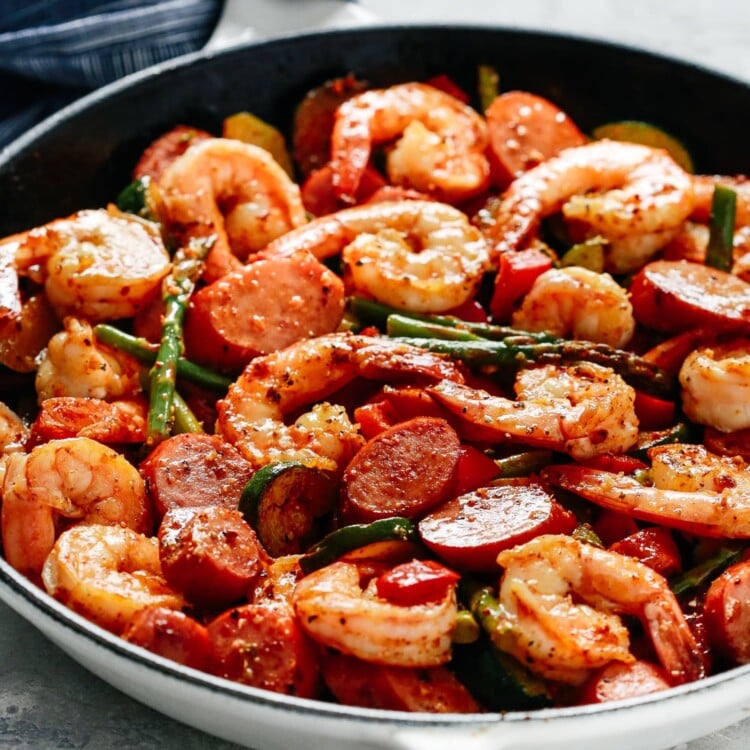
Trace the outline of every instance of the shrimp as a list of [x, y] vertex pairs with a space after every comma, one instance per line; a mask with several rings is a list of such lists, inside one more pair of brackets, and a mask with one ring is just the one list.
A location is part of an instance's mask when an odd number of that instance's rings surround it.
[[16, 264], [16, 254], [24, 235], [16, 235], [0, 242], [0, 364], [19, 372], [33, 372], [37, 365], [37, 358], [49, 339], [60, 328], [60, 323], [54, 311], [43, 293], [22, 294]]
[[65, 396], [94, 398], [112, 401], [133, 396], [141, 392], [140, 379], [141, 365], [133, 358], [98, 342], [88, 321], [69, 316], [63, 320], [64, 330], [54, 335], [49, 341], [46, 351], [42, 354], [35, 380], [35, 386], [39, 403], [48, 398]]
[[42, 581], [47, 592], [67, 606], [103, 627], [117, 634], [121, 634], [137, 611], [148, 606], [156, 606], [179, 610], [186, 604], [183, 596], [168, 585], [161, 572], [158, 540], [127, 528], [97, 524], [75, 526], [63, 532], [55, 543], [43, 566]]
[[32, 427], [32, 440], [36, 442], [79, 436], [93, 439], [106, 444], [118, 444], [141, 443], [145, 441], [147, 432], [146, 428], [148, 405], [145, 397], [118, 400], [110, 402], [94, 398], [72, 397], [53, 397], [44, 400], [41, 404]]
[[[518, 177], [505, 192], [499, 204], [483, 214], [481, 221], [483, 231], [494, 249], [500, 252], [520, 249], [532, 238], [541, 220], [561, 209], [566, 219], [584, 227], [588, 235], [600, 235], [611, 242], [635, 235], [658, 233], [679, 227], [692, 211], [694, 202], [692, 177], [679, 167], [665, 151], [631, 143], [601, 140], [581, 146], [566, 149]], [[594, 190], [609, 192], [589, 193]], [[664, 234], [665, 243], [670, 238]]]
[[47, 298], [58, 316], [78, 315], [93, 322], [131, 317], [147, 306], [159, 292], [161, 282], [169, 271], [171, 264], [157, 225], [133, 215], [102, 209], [81, 211], [68, 218], [60, 219], [27, 232], [19, 244], [15, 259], [17, 270], [43, 282]]
[[692, 421], [712, 427], [722, 432], [733, 432], [750, 427], [750, 339], [743, 338], [720, 344], [700, 347], [686, 356], [679, 373], [679, 380], [682, 387], [682, 403], [684, 412]]
[[282, 168], [265, 149], [233, 139], [213, 138], [195, 144], [169, 166], [158, 181], [165, 219], [169, 229], [182, 244], [199, 238], [213, 243], [207, 259], [206, 277], [211, 281], [240, 266], [240, 261], [262, 248], [275, 238], [306, 222], [306, 216], [299, 189]]
[[582, 684], [592, 671], [614, 660], [629, 663], [635, 660], [629, 649], [629, 634], [618, 614], [635, 616], [640, 618], [673, 685], [703, 678], [704, 668], [696, 642], [681, 610], [665, 579], [643, 563], [631, 557], [599, 548], [565, 535], [542, 535], [526, 543], [499, 553], [498, 563], [504, 569], [499, 590], [499, 600], [506, 613], [498, 625], [495, 641], [499, 647], [510, 652], [533, 671], [551, 679], [569, 684]]
[[742, 459], [719, 456], [699, 445], [671, 444], [653, 448], [648, 452], [652, 462], [653, 486], [645, 486], [634, 478], [578, 465], [558, 465], [546, 467], [541, 476], [551, 484], [572, 492], [598, 505], [625, 513], [633, 517], [699, 536], [727, 538], [750, 538], [750, 473]]
[[143, 480], [135, 467], [117, 452], [89, 438], [77, 437], [52, 441], [36, 447], [28, 454], [15, 453], [8, 456], [2, 491], [3, 501], [1, 511], [3, 549], [7, 560], [15, 569], [33, 579], [38, 576], [60, 530], [71, 523], [80, 522], [126, 526], [139, 532], [149, 532], [152, 527], [152, 509]]
[[[0, 456], [23, 451], [25, 445], [29, 437], [29, 429], [20, 417], [8, 406], [4, 403], [0, 401]], [[0, 489], [2, 486], [2, 479], [0, 479]], [[3, 495], [0, 491], [0, 497]]]
[[256, 469], [272, 461], [293, 460], [323, 469], [336, 470], [343, 467], [365, 442], [357, 427], [350, 422], [345, 409], [337, 404], [319, 403], [288, 426], [283, 419], [291, 414], [298, 413], [306, 405], [327, 397], [359, 376], [372, 379], [409, 375], [426, 377], [434, 381], [446, 378], [461, 382], [460, 372], [453, 362], [441, 356], [383, 338], [336, 333], [295, 343], [284, 349], [252, 360], [218, 406], [217, 432], [236, 447]]
[[288, 254], [305, 249], [321, 260], [341, 253], [345, 279], [350, 291], [367, 295], [394, 307], [421, 312], [444, 312], [462, 304], [472, 297], [489, 267], [489, 253], [480, 232], [470, 224], [466, 215], [450, 206], [434, 201], [409, 201], [380, 203], [347, 209], [321, 217], [269, 244], [263, 254]]
[[405, 83], [385, 89], [374, 89], [355, 95], [340, 105], [336, 112], [331, 140], [331, 164], [334, 176], [334, 187], [340, 199], [353, 204], [361, 177], [369, 161], [373, 145], [392, 141], [402, 136], [387, 156], [387, 171], [391, 182], [413, 188], [450, 203], [460, 202], [479, 194], [489, 186], [490, 168], [485, 153], [489, 142], [486, 122], [475, 110], [454, 97], [429, 85], [418, 83]]
[[451, 656], [451, 636], [455, 627], [457, 608], [455, 590], [450, 587], [442, 599], [434, 603], [409, 606], [395, 605], [377, 597], [373, 585], [362, 591], [359, 570], [354, 563], [337, 562], [311, 573], [297, 583], [292, 600], [300, 625], [315, 641], [366, 661], [392, 666], [413, 667], [432, 667], [447, 663]]
[[632, 338], [636, 325], [632, 307], [626, 290], [614, 281], [609, 274], [598, 273], [582, 267], [554, 268], [544, 272], [536, 280], [512, 319], [513, 326], [523, 330], [539, 332], [546, 331], [558, 336], [565, 336], [597, 342], [620, 348], [626, 346]]
[[575, 458], [582, 459], [608, 452], [623, 452], [635, 445], [638, 435], [638, 420], [634, 410], [635, 391], [612, 369], [591, 363], [581, 363], [573, 366], [546, 365], [520, 371], [515, 384], [516, 400], [491, 395], [487, 392], [457, 383], [445, 381], [426, 389], [431, 396], [461, 420], [480, 427], [488, 439], [509, 440], [565, 452]]

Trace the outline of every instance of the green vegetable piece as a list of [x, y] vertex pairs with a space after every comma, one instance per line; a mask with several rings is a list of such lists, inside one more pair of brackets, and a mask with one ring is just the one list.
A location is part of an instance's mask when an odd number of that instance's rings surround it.
[[604, 546], [600, 538], [589, 523], [580, 521], [571, 534], [575, 538], [582, 542], [590, 544], [596, 547], [603, 548]]
[[707, 247], [705, 265], [730, 273], [733, 263], [733, 249], [736, 206], [736, 192], [726, 186], [716, 185], [713, 192], [709, 228], [709, 239]]
[[144, 176], [132, 182], [128, 185], [120, 192], [115, 201], [117, 206], [121, 211], [134, 214], [149, 220], [154, 220], [154, 214], [151, 205], [150, 191], [154, 188], [150, 176]]
[[530, 474], [537, 473], [546, 466], [552, 463], [553, 455], [552, 451], [546, 450], [531, 450], [518, 454], [496, 459], [494, 459], [499, 471], [498, 478], [503, 478], [524, 477]]
[[[134, 357], [145, 364], [151, 365], [156, 361], [159, 345], [153, 344], [144, 338], [133, 336], [113, 326], [106, 324], [97, 324], [94, 328], [94, 333], [97, 339], [108, 345], [121, 350]], [[202, 387], [222, 393], [226, 392], [232, 381], [227, 377], [180, 357], [177, 361], [177, 376]]]
[[[432, 338], [462, 338], [453, 334], [448, 329], [456, 328], [472, 333], [477, 337], [497, 341], [512, 337], [517, 340], [524, 339], [526, 343], [533, 342], [547, 342], [559, 340], [555, 337], [543, 332], [526, 332], [506, 326], [484, 323], [466, 321], [454, 316], [422, 314], [400, 310], [375, 301], [355, 296], [349, 299], [349, 309], [354, 316], [361, 321], [383, 328], [387, 328], [389, 317], [398, 316], [404, 326], [408, 320], [415, 337]], [[424, 328], [419, 327], [420, 322], [425, 324]]]
[[244, 489], [239, 502], [239, 510], [255, 531], [267, 552], [274, 557], [300, 553], [322, 535], [324, 518], [334, 510], [338, 496], [338, 484], [326, 473], [297, 462], [279, 462], [265, 465], [255, 473]]
[[493, 648], [487, 637], [483, 636], [476, 641], [468, 644], [454, 644], [451, 665], [457, 677], [479, 703], [489, 711], [523, 711], [548, 707], [552, 705], [551, 697], [538, 679], [533, 677], [519, 662]]
[[456, 624], [455, 629], [451, 637], [452, 643], [457, 644], [465, 644], [472, 643], [479, 639], [481, 632], [480, 626], [470, 611], [465, 609], [459, 609], [456, 618]]
[[302, 571], [306, 574], [323, 567], [335, 561], [345, 554], [360, 547], [377, 542], [388, 541], [411, 541], [415, 542], [419, 539], [416, 527], [410, 520], [400, 517], [393, 517], [375, 521], [369, 524], [356, 524], [343, 527], [332, 532], [316, 544], [304, 555], [300, 559], [299, 563]]
[[500, 93], [500, 81], [499, 74], [494, 67], [487, 65], [479, 65], [477, 72], [477, 87], [481, 111], [485, 112]]
[[398, 337], [402, 342], [431, 351], [446, 354], [465, 363], [469, 367], [480, 368], [490, 366], [507, 370], [518, 369], [530, 363], [547, 363], [554, 364], [587, 361], [610, 367], [637, 389], [656, 396], [671, 398], [674, 394], [676, 386], [674, 377], [652, 363], [630, 352], [613, 348], [604, 344], [577, 340], [556, 340], [548, 342], [529, 341], [522, 335], [519, 340], [512, 336], [500, 341], [476, 340], [457, 341], [430, 338]]
[[416, 320], [400, 314], [393, 314], [388, 316], [386, 326], [387, 335], [394, 337], [401, 336], [427, 338], [437, 338], [448, 340], [466, 341], [471, 340], [482, 340], [482, 337], [462, 328], [448, 326], [437, 323]]
[[564, 254], [560, 260], [560, 266], [565, 267], [576, 266], [600, 273], [604, 272], [605, 262], [605, 248], [607, 241], [599, 236], [574, 245]]
[[738, 542], [724, 545], [711, 557], [687, 571], [685, 571], [671, 580], [669, 585], [675, 596], [682, 597], [694, 594], [704, 585], [717, 576], [725, 569], [739, 560], [747, 544]]
[[203, 424], [201, 423], [179, 393], [175, 390], [173, 406], [174, 416], [174, 423], [173, 430], [175, 434], [184, 433], [204, 433]]
[[267, 150], [290, 177], [294, 177], [294, 170], [289, 152], [283, 134], [276, 128], [260, 118], [249, 112], [239, 112], [226, 118], [223, 123], [223, 137], [238, 140]]
[[463, 577], [459, 589], [460, 595], [480, 625], [484, 636], [468, 645], [454, 645], [452, 665], [461, 681], [478, 701], [490, 710], [527, 710], [552, 706], [552, 698], [547, 684], [531, 672], [521, 663], [500, 647], [506, 627], [506, 617], [502, 606], [489, 588], [468, 577]]
[[163, 297], [165, 305], [159, 349], [149, 375], [149, 408], [148, 412], [146, 445], [152, 449], [171, 434], [174, 417], [174, 397], [177, 372], [177, 363], [183, 353], [183, 322], [189, 299], [203, 269], [203, 262], [215, 240], [214, 236], [190, 242], [186, 247], [178, 249], [173, 259], [172, 271], [163, 284]]
[[600, 125], [592, 131], [592, 137], [596, 140], [607, 138], [618, 141], [623, 141], [642, 144], [656, 148], [662, 148], [669, 152], [673, 159], [687, 172], [694, 173], [695, 169], [692, 157], [681, 141], [660, 127], [646, 122], [634, 120], [624, 120]]
[[695, 429], [689, 422], [678, 422], [673, 426], [664, 430], [654, 431], [640, 434], [636, 447], [629, 452], [629, 454], [642, 460], [648, 460], [648, 453], [649, 449], [662, 445], [677, 443], [693, 443], [697, 442]]

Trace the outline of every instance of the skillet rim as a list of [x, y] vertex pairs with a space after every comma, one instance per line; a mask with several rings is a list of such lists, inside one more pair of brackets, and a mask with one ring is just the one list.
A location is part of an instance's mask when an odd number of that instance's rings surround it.
[[[356, 707], [292, 697], [252, 688], [186, 668], [138, 648], [71, 611], [24, 579], [0, 557], [0, 595], [4, 588], [23, 599], [44, 617], [102, 648], [167, 677], [284, 712], [290, 710], [308, 715], [382, 723], [386, 721], [398, 726], [476, 726], [506, 723], [578, 719], [582, 716], [618, 713], [653, 703], [663, 705], [689, 694], [706, 691], [737, 679], [744, 680], [750, 675], [750, 665], [739, 666], [695, 682], [672, 688], [666, 692], [605, 704], [519, 711], [461, 714], [408, 713]], [[581, 45], [593, 51], [619, 51], [646, 61], [726, 83], [745, 92], [750, 102], [750, 82], [702, 64], [633, 45], [587, 35], [542, 31], [520, 27], [453, 23], [383, 24], [274, 35], [216, 51], [200, 51], [180, 56], [129, 75], [85, 95], [49, 116], [0, 150], [0, 171], [33, 149], [35, 144], [71, 120], [116, 97], [178, 70], [187, 70], [285, 44], [294, 44], [303, 39], [312, 43], [347, 37], [375, 36], [394, 32], [402, 34], [460, 31], [466, 33], [506, 36], [540, 42]], [[16, 607], [3, 595], [1, 599], [17, 613]]]

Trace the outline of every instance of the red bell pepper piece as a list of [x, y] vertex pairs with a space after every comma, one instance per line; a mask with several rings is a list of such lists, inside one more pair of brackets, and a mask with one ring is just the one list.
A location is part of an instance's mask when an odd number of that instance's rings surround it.
[[507, 321], [519, 299], [529, 292], [538, 276], [552, 267], [552, 258], [540, 250], [533, 248], [514, 252], [506, 252], [501, 254], [499, 258], [499, 266], [490, 307], [490, 312], [494, 320], [500, 322]]
[[636, 558], [662, 575], [668, 577], [680, 572], [682, 568], [682, 560], [679, 550], [671, 532], [667, 528], [654, 526], [643, 529], [613, 544], [610, 548], [613, 551], [628, 555]]
[[484, 453], [471, 445], [461, 445], [459, 460], [456, 470], [456, 476], [455, 495], [461, 495], [484, 486], [498, 476], [500, 471], [496, 463]]
[[413, 560], [397, 566], [380, 576], [376, 581], [375, 585], [378, 596], [400, 606], [413, 606], [441, 600], [445, 595], [448, 589], [454, 586], [461, 576], [454, 571], [435, 561], [429, 560]]

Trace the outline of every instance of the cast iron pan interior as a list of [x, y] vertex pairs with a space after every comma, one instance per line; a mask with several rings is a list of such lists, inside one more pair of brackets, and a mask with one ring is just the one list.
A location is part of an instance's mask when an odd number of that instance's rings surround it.
[[613, 119], [640, 119], [655, 122], [683, 139], [695, 157], [699, 172], [742, 173], [750, 170], [750, 87], [738, 81], [655, 55], [589, 40], [482, 27], [421, 26], [343, 30], [279, 39], [210, 56], [195, 55], [107, 87], [54, 116], [0, 155], [0, 236], [34, 226], [85, 207], [104, 206], [128, 181], [138, 155], [151, 139], [179, 121], [218, 132], [222, 117], [244, 109], [287, 129], [295, 106], [309, 88], [335, 76], [353, 72], [379, 86], [446, 73], [469, 91], [475, 91], [477, 64], [490, 64], [499, 71], [502, 90], [526, 89], [554, 99], [584, 130]]

